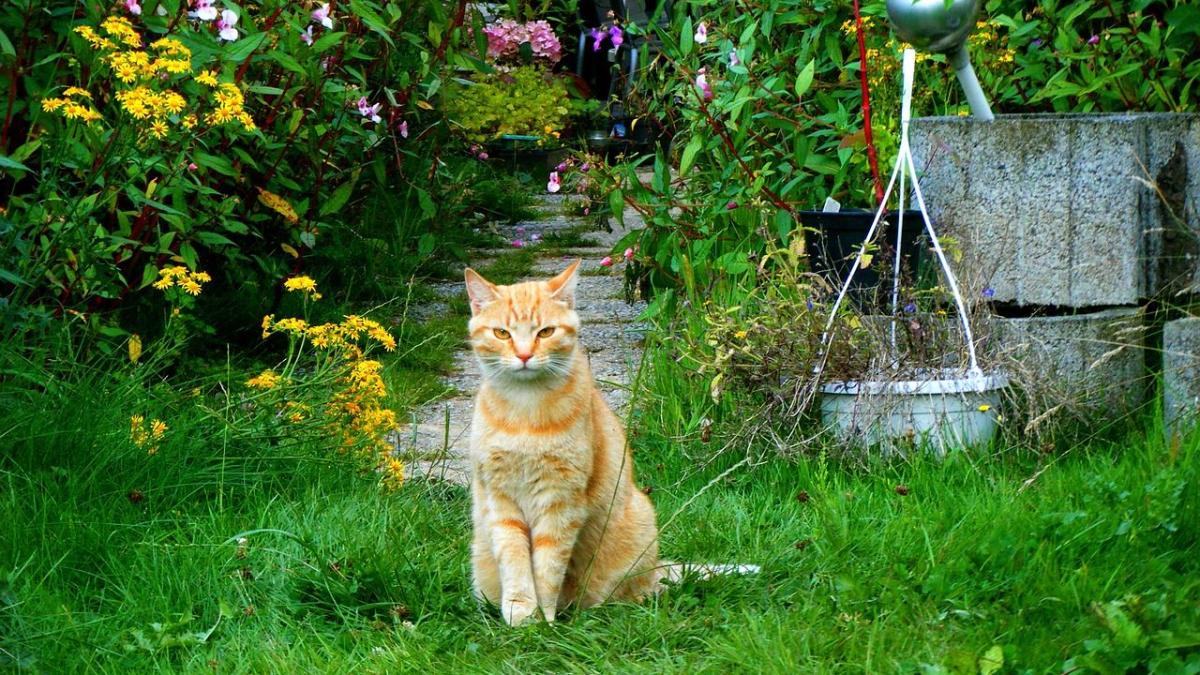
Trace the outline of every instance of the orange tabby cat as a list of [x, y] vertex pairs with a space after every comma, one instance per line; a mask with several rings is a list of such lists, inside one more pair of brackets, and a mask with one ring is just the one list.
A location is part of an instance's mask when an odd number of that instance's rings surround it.
[[579, 342], [580, 321], [573, 307], [579, 260], [553, 279], [506, 286], [494, 285], [469, 268], [464, 274], [473, 315], [469, 323], [470, 341], [485, 377], [476, 398], [470, 445], [474, 533], [472, 557], [475, 593], [484, 600], [499, 605], [505, 622], [517, 626], [540, 610], [547, 621], [554, 621], [557, 610], [574, 601], [584, 608], [610, 599], [638, 599], [656, 591], [664, 574], [659, 567], [655, 513], [649, 498], [636, 488], [622, 426], [595, 386], [586, 352]]

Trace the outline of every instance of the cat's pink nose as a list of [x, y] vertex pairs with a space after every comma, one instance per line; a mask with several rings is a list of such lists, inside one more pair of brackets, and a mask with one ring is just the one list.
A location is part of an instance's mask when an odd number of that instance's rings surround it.
[[521, 363], [526, 363], [533, 357], [533, 353], [525, 354], [517, 353], [516, 356], [523, 362]]

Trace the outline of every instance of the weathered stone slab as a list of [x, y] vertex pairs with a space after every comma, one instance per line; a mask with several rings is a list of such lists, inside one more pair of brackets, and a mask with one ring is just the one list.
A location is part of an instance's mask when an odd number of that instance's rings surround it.
[[920, 118], [913, 121], [912, 145], [928, 207], [939, 228], [958, 241], [964, 255], [959, 269], [970, 270], [969, 285], [991, 285], [999, 302], [1081, 308], [1137, 304], [1143, 298], [1200, 286], [1200, 114], [1139, 113], [1135, 114], [1003, 115], [989, 123], [961, 117]]
[[1143, 312], [1136, 309], [1116, 309], [1068, 316], [1040, 316], [1021, 318], [992, 318], [989, 349], [991, 359], [1007, 372], [1014, 387], [1022, 393], [1026, 406], [1024, 424], [1044, 416], [1034, 426], [1065, 419], [1096, 420], [1098, 415], [1110, 422], [1146, 403], [1153, 377], [1146, 369], [1144, 352], [1146, 329]]
[[1166, 322], [1163, 332], [1163, 401], [1165, 424], [1169, 437], [1181, 437], [1194, 429], [1200, 416], [1200, 318], [1193, 317]]

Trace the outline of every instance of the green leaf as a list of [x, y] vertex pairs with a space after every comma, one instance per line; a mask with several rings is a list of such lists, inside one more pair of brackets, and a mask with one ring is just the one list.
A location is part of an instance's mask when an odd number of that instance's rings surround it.
[[225, 60], [237, 62], [241, 62], [251, 55], [257, 48], [263, 44], [267, 37], [267, 33], [259, 33], [253, 35], [247, 36], [232, 43], [223, 51], [223, 56]]
[[373, 31], [380, 35], [389, 45], [394, 46], [394, 42], [388, 29], [387, 25], [381, 17], [359, 0], [351, 0], [349, 4], [351, 12], [356, 15]]
[[0, 54], [11, 57], [15, 57], [15, 50], [12, 43], [4, 31], [0, 29]]
[[795, 84], [795, 90], [797, 97], [802, 98], [805, 93], [809, 90], [813, 81], [815, 69], [815, 60], [810, 60], [797, 76]]
[[341, 42], [342, 38], [347, 34], [343, 31], [326, 33], [315, 41], [310, 50], [315, 54], [320, 54]]
[[418, 201], [421, 209], [426, 218], [432, 218], [437, 212], [436, 206], [431, 196], [425, 189], [417, 188]]
[[624, 198], [622, 190], [615, 190], [609, 194], [609, 204], [613, 217], [622, 225], [624, 225]]
[[207, 231], [198, 231], [195, 235], [200, 242], [208, 246], [236, 246], [235, 242], [218, 233]]
[[9, 169], [20, 171], [30, 171], [30, 168], [18, 161], [14, 160], [9, 157], [4, 155], [0, 155], [0, 168]]
[[681, 31], [680, 40], [680, 48], [681, 56], [687, 56], [692, 50], [694, 42], [693, 34], [694, 30], [690, 16], [685, 18]]
[[346, 204], [352, 193], [355, 181], [351, 180], [344, 183], [336, 188], [330, 196], [321, 206], [319, 213], [321, 217], [338, 211]]
[[267, 53], [268, 58], [278, 63], [285, 69], [299, 74], [304, 75], [306, 72], [302, 65], [294, 58], [290, 55], [283, 51], [275, 48]]
[[432, 233], [426, 232], [418, 239], [418, 256], [424, 258], [428, 256], [433, 252], [436, 241], [436, 237]]
[[682, 153], [679, 168], [679, 173], [680, 177], [686, 177], [694, 162], [696, 156], [703, 144], [703, 139], [699, 136], [693, 136], [688, 143]]
[[993, 645], [979, 658], [978, 663], [979, 675], [993, 675], [1003, 667], [1004, 663], [1003, 650], [1000, 645]]

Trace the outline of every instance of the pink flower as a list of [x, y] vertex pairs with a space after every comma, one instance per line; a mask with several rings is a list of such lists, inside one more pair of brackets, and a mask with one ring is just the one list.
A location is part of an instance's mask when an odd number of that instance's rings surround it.
[[356, 103], [358, 110], [363, 117], [369, 119], [375, 123], [380, 123], [382, 120], [381, 116], [378, 114], [382, 107], [381, 103], [370, 105], [366, 97], [361, 97]]
[[702, 21], [695, 27], [694, 40], [697, 43], [706, 43], [708, 34], [707, 31], [706, 23]]
[[695, 82], [696, 85], [700, 90], [705, 101], [712, 100], [714, 95], [711, 87], [707, 82], [705, 68], [701, 68], [698, 72]]
[[313, 30], [313, 25], [308, 25], [306, 30], [301, 32], [300, 36], [302, 41], [309, 46], [312, 46], [314, 41]]
[[137, 0], [125, 0], [125, 7], [131, 14], [136, 15], [141, 15], [142, 9], [140, 5]]
[[590, 167], [590, 164], [585, 162], [580, 167], [580, 171], [585, 173], [589, 171]]
[[623, 256], [626, 262], [629, 262], [634, 256], [634, 248], [628, 248], [624, 251]]
[[195, 5], [196, 9], [188, 14], [191, 16], [202, 21], [211, 21], [216, 19], [218, 15], [218, 11], [213, 5], [213, 0], [196, 0]]
[[238, 21], [238, 15], [232, 10], [226, 9], [221, 12], [221, 19], [217, 22], [218, 36], [221, 40], [230, 41], [238, 40], [239, 34], [235, 26]]
[[590, 207], [585, 207], [583, 210], [583, 215], [585, 215], [585, 216], [590, 214]]
[[731, 67], [735, 67], [740, 65], [741, 63], [736, 51], [737, 50], [731, 50], [729, 56], [729, 63]]
[[731, 200], [727, 202], [726, 207], [727, 210], [733, 210], [738, 208], [738, 204], [735, 200]]
[[533, 233], [530, 237], [531, 244], [535, 244], [539, 242], [541, 238], [541, 235], [537, 233]]
[[528, 44], [535, 58], [553, 65], [561, 59], [562, 47], [550, 24], [543, 20], [521, 23], [511, 19], [502, 19], [494, 23], [489, 24], [483, 29], [488, 41], [487, 56], [492, 59], [514, 61], [519, 60], [522, 44]]
[[1087, 44], [1092, 45], [1097, 45], [1100, 41], [1100, 35], [1093, 35], [1087, 40]]
[[402, 138], [408, 138], [409, 132], [408, 124], [406, 120], [402, 120], [397, 127]]
[[319, 23], [327, 29], [333, 29], [333, 22], [329, 15], [330, 7], [329, 3], [322, 3], [318, 8], [313, 10], [311, 14], [312, 21]]
[[187, 170], [190, 171], [195, 171], [199, 168], [198, 167], [194, 162], [190, 162], [187, 166]]
[[600, 260], [600, 266], [605, 267], [610, 267], [614, 264], [611, 256], [607, 256]]
[[568, 169], [566, 161], [559, 163], [555, 168], [555, 172], [564, 172]]
[[547, 186], [547, 191], [551, 193], [556, 193], [560, 191], [561, 187], [560, 179], [558, 174], [556, 171], [552, 171], [549, 176], [549, 180]]
[[511, 242], [511, 245], [515, 248], [523, 248], [526, 244], [520, 239], [516, 239]]

